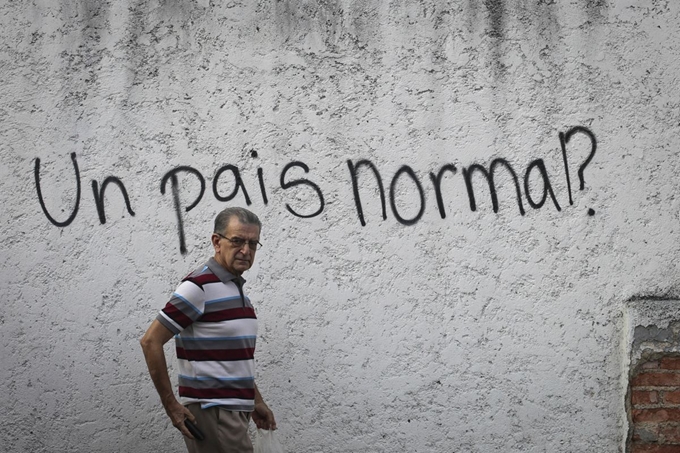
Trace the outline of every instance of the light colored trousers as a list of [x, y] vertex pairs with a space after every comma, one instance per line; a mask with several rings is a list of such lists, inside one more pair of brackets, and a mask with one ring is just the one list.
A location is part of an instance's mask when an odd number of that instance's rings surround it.
[[253, 453], [253, 447], [248, 431], [250, 414], [246, 412], [240, 412], [228, 411], [215, 406], [205, 409], [201, 409], [200, 404], [191, 404], [186, 406], [196, 418], [196, 425], [203, 432], [205, 439], [201, 441], [193, 440], [183, 436], [189, 453]]

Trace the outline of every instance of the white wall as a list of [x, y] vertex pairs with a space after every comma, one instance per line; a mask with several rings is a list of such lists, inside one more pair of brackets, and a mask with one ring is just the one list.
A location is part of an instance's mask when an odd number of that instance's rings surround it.
[[[213, 190], [216, 173], [227, 164], [237, 168], [255, 211], [265, 223], [257, 265], [245, 276], [262, 325], [257, 354], [259, 386], [277, 416], [282, 440], [290, 452], [361, 452], [618, 451], [626, 435], [624, 306], [631, 297], [676, 297], [680, 292], [677, 258], [680, 247], [678, 181], [680, 3], [665, 1], [442, 1], [76, 2], [35, 0], [0, 4], [0, 163], [3, 302], [0, 306], [1, 445], [10, 452], [183, 452], [182, 440], [166, 418], [145, 369], [137, 341], [182, 276], [211, 255], [208, 240], [214, 214], [226, 206], [247, 204], [242, 190], [230, 201], [218, 201]], [[161, 194], [162, 179], [179, 166], [191, 166], [206, 182], [203, 196], [178, 227], [171, 178]], [[365, 225], [359, 219], [350, 166], [369, 160], [381, 174], [387, 201], [384, 221], [376, 179], [367, 165], [356, 172]], [[197, 175], [179, 171], [177, 193], [181, 210], [196, 201], [201, 187]], [[106, 187], [102, 225], [91, 186], [113, 176], [124, 184], [134, 216], [129, 213], [115, 181]], [[488, 186], [475, 164], [488, 168], [495, 158], [498, 212], [494, 212]], [[233, 172], [225, 168], [217, 180], [217, 195], [227, 198], [234, 186]], [[456, 167], [441, 178], [442, 213], [431, 178], [448, 164]], [[506, 162], [517, 173], [523, 216]], [[77, 198], [72, 152], [78, 168], [81, 193]], [[45, 210], [37, 195], [36, 166]]]

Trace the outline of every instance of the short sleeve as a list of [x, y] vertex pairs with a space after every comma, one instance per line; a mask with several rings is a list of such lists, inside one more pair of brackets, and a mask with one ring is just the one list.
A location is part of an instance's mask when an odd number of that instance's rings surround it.
[[186, 280], [181, 283], [173, 294], [171, 298], [160, 312], [156, 319], [172, 332], [177, 334], [186, 328], [203, 315], [205, 308], [205, 292], [201, 287], [190, 281]]

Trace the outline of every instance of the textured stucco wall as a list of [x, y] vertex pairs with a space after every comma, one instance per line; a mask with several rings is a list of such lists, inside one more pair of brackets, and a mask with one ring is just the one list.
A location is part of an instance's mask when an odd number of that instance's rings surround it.
[[[214, 213], [229, 204], [250, 205], [265, 224], [256, 266], [245, 276], [262, 325], [257, 354], [259, 387], [277, 416], [282, 440], [290, 452], [476, 452], [503, 451], [620, 452], [627, 432], [625, 400], [630, 327], [623, 316], [629, 300], [647, 297], [673, 299], [680, 293], [677, 259], [680, 249], [677, 139], [680, 128], [680, 3], [673, 1], [512, 1], [502, 0], [412, 1], [125, 1], [77, 2], [44, 0], [0, 3], [0, 164], [3, 302], [0, 306], [1, 448], [13, 452], [182, 452], [180, 436], [168, 423], [145, 369], [137, 341], [182, 275], [210, 256], [208, 237]], [[497, 213], [480, 167], [494, 169]], [[368, 161], [380, 175], [385, 193], [385, 220], [375, 176]], [[103, 219], [92, 191], [105, 189]], [[229, 202], [237, 174], [243, 185]], [[130, 214], [117, 180], [129, 195]]]

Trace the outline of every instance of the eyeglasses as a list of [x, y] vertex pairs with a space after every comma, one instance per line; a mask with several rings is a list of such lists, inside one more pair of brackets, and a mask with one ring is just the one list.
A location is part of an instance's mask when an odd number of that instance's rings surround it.
[[247, 243], [250, 249], [254, 251], [263, 246], [259, 241], [248, 241], [242, 238], [238, 237], [229, 238], [219, 233], [214, 233], [222, 238], [227, 240], [235, 247], [239, 249], [243, 248], [243, 246]]

